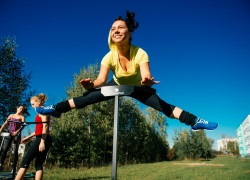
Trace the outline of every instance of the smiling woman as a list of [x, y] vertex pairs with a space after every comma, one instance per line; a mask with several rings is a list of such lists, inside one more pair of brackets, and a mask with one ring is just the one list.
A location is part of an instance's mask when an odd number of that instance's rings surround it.
[[[1, 20], [0, 36], [5, 37], [15, 37], [18, 45], [18, 55], [25, 58], [27, 72], [32, 72], [31, 87], [50, 96], [48, 104], [52, 104], [66, 98], [65, 88], [71, 83], [73, 75], [82, 67], [94, 64], [102, 58], [108, 46], [105, 40], [113, 19], [127, 8], [136, 12], [136, 18], [140, 24], [133, 34], [133, 44], [138, 45], [145, 49], [150, 57], [151, 72], [156, 79], [161, 81], [160, 85], [154, 86], [161, 98], [167, 101], [212, 121], [218, 122], [222, 128], [217, 128], [216, 132], [207, 132], [208, 137], [215, 140], [221, 138], [221, 133], [229, 137], [236, 137], [236, 129], [249, 112], [250, 91], [249, 74], [250, 61], [249, 44], [250, 40], [249, 11], [249, 0], [243, 0], [238, 1], [232, 0], [224, 1], [220, 0], [202, 1], [193, 0], [165, 1], [143, 1], [143, 8], [140, 0], [130, 3], [126, 1], [96, 0], [92, 2], [78, 1], [74, 3], [67, 1], [42, 1], [27, 0], [23, 1], [0, 1], [0, 12]], [[175, 129], [191, 127], [169, 119], [168, 135], [174, 134]], [[34, 120], [27, 116], [27, 121]], [[168, 141], [172, 141], [170, 135]]]
[[[88, 105], [107, 100], [115, 97], [105, 97], [101, 92], [99, 87], [103, 86], [118, 85], [134, 85], [134, 92], [129, 95], [130, 97], [134, 98], [142, 103], [163, 113], [168, 117], [177, 119], [181, 122], [191, 126], [193, 130], [205, 129], [209, 130], [213, 130], [217, 128], [218, 124], [204, 120], [188, 112], [183, 110], [176, 106], [170, 104], [160, 98], [156, 93], [156, 89], [151, 87], [155, 84], [159, 84], [159, 81], [155, 81], [151, 74], [148, 54], [141, 48], [131, 44], [132, 34], [138, 27], [139, 23], [135, 19], [135, 13], [127, 11], [125, 20], [120, 15], [112, 24], [109, 32], [108, 41], [110, 51], [103, 57], [98, 77], [94, 81], [89, 78], [83, 79], [80, 82], [87, 91], [82, 96], [61, 102], [53, 106], [43, 107], [40, 106], [36, 108], [36, 112], [45, 115], [51, 115], [59, 118], [61, 114], [67, 112], [74, 108], [83, 108]], [[110, 70], [113, 72], [113, 79], [106, 84]]]

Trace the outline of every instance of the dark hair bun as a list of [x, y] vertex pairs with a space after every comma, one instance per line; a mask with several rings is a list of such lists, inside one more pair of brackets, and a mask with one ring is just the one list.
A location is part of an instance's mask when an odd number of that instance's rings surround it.
[[117, 20], [121, 20], [125, 21], [126, 24], [130, 32], [132, 32], [136, 29], [138, 28], [139, 24], [139, 23], [134, 20], [135, 14], [134, 12], [126, 11], [126, 19], [124, 19], [120, 16], [118, 16], [115, 20], [115, 21]]

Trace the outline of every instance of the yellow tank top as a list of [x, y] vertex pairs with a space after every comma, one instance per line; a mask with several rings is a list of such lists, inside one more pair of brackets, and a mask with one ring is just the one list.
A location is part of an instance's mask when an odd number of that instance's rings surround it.
[[107, 53], [103, 58], [101, 62], [101, 65], [105, 66], [112, 70], [113, 74], [113, 78], [115, 82], [119, 85], [140, 85], [141, 83], [140, 63], [141, 64], [147, 62], [149, 62], [149, 58], [146, 52], [142, 49], [131, 44], [130, 49], [130, 60], [131, 58], [129, 69], [126, 71], [122, 68], [119, 62], [119, 58], [118, 53], [116, 50], [112, 50]]

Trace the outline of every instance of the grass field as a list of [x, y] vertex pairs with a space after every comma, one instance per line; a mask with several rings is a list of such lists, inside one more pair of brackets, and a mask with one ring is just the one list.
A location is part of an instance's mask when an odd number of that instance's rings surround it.
[[[165, 162], [144, 164], [140, 164], [124, 166], [118, 166], [117, 171], [117, 180], [173, 180], [177, 179], [190, 180], [192, 179], [199, 180], [250, 180], [250, 159], [237, 158], [233, 157], [223, 157], [218, 157], [214, 159], [206, 161], [202, 160], [193, 161], [189, 160], [179, 161], [171, 161]], [[72, 180], [84, 180], [99, 179], [103, 180], [107, 179], [111, 179], [111, 173], [112, 169], [111, 165], [106, 167], [94, 168], [67, 169], [59, 168], [45, 169], [44, 179], [47, 180], [54, 180], [52, 179], [61, 180], [65, 179]]]

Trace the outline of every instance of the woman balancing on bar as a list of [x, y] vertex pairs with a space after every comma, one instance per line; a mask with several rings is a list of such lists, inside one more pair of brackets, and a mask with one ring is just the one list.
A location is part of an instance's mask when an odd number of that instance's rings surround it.
[[[136, 85], [133, 93], [129, 96], [136, 99], [144, 104], [153, 108], [163, 113], [168, 117], [177, 119], [181, 122], [191, 126], [193, 130], [197, 130], [201, 129], [212, 130], [216, 129], [218, 125], [217, 123], [207, 121], [179, 108], [164, 101], [156, 94], [156, 90], [151, 87], [152, 85], [160, 83], [159, 81], [155, 81], [150, 72], [149, 58], [146, 52], [141, 48], [131, 44], [132, 36], [133, 31], [138, 28], [138, 24], [134, 19], [136, 13], [130, 12], [126, 12], [126, 19], [124, 19], [120, 16], [114, 21], [109, 32], [108, 41], [110, 51], [102, 58], [99, 75], [94, 81], [89, 78], [80, 80], [80, 82], [87, 91], [82, 96], [78, 97], [58, 103], [58, 104], [45, 107], [40, 107], [36, 108], [37, 113], [59, 117], [63, 113], [67, 112], [74, 108], [83, 108], [91, 104], [114, 98], [113, 96], [109, 97], [102, 96], [100, 89], [94, 89], [102, 86], [121, 85]], [[110, 69], [113, 73], [113, 78], [110, 82], [106, 83]]]
[[[39, 180], [43, 178], [43, 163], [45, 162], [47, 154], [49, 150], [52, 145], [52, 140], [49, 134], [49, 130], [50, 116], [43, 115], [39, 114], [35, 117], [36, 126], [35, 127], [35, 132], [34, 132], [28, 136], [22, 139], [21, 143], [26, 143], [32, 139], [34, 137], [36, 137], [35, 140], [28, 149], [22, 161], [20, 170], [18, 172], [15, 178], [15, 180], [19, 180], [23, 179], [27, 171], [32, 160], [35, 158], [35, 167], [36, 171], [35, 178], [37, 180]], [[47, 98], [45, 94], [42, 94], [44, 93], [34, 96], [30, 99], [31, 107], [35, 108], [43, 106], [43, 105]]]
[[25, 121], [24, 113], [25, 114], [29, 115], [29, 114], [26, 109], [27, 108], [22, 105], [21, 105], [17, 107], [16, 112], [15, 114], [10, 114], [4, 124], [1, 126], [0, 131], [1, 133], [7, 126], [9, 135], [4, 138], [3, 145], [1, 153], [0, 164], [0, 170], [4, 169], [3, 168], [3, 165], [6, 158], [7, 153], [9, 150], [11, 146], [12, 141], [14, 140], [14, 142], [19, 144], [20, 138], [21, 136], [18, 137], [19, 133], [20, 132], [22, 127], [21, 126]]

